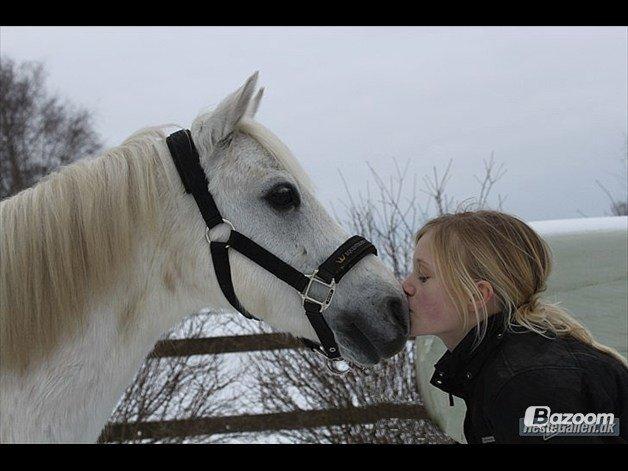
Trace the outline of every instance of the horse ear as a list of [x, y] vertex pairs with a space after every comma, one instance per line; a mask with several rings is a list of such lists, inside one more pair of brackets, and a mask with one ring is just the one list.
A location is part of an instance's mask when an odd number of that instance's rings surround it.
[[259, 105], [263, 96], [264, 91], [264, 87], [260, 88], [256, 95], [253, 99], [249, 104], [246, 114], [247, 117], [253, 118], [257, 111], [259, 107]]
[[[240, 88], [228, 96], [211, 112], [203, 114], [196, 118], [192, 124], [191, 129], [193, 139], [195, 143], [202, 155], [207, 156], [211, 155], [217, 144], [230, 136], [238, 123], [250, 110], [253, 95], [258, 77], [258, 72], [254, 72]], [[258, 93], [256, 100], [262, 96]], [[259, 102], [255, 107], [255, 111]]]

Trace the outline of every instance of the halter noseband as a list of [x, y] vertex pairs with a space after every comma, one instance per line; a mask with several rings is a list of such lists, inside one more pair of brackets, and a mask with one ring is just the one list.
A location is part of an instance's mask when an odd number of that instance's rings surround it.
[[[206, 238], [209, 243], [214, 268], [218, 283], [225, 297], [234, 308], [249, 319], [259, 320], [244, 308], [235, 294], [231, 274], [228, 252], [229, 248], [234, 249], [300, 292], [307, 318], [317, 334], [320, 344], [305, 338], [299, 338], [310, 349], [328, 358], [328, 366], [333, 373], [342, 373], [335, 363], [343, 360], [341, 356], [333, 334], [321, 313], [330, 306], [337, 285], [342, 277], [363, 258], [369, 254], [377, 255], [377, 249], [365, 238], [356, 235], [347, 240], [310, 275], [305, 275], [237, 231], [231, 222], [222, 217], [208, 188], [208, 182], [189, 130], [180, 130], [168, 136], [166, 141], [176, 168], [187, 193], [193, 196], [207, 226]], [[227, 242], [212, 241], [209, 236], [209, 230], [224, 222], [232, 228]], [[312, 292], [314, 286], [322, 286], [327, 293], [322, 296], [315, 296]]]

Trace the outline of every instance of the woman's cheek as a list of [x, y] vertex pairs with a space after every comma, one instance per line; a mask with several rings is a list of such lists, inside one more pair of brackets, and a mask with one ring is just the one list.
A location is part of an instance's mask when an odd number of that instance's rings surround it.
[[410, 334], [413, 335], [420, 335], [429, 334], [433, 323], [432, 319], [433, 315], [433, 306], [429, 298], [427, 293], [418, 292], [414, 299], [415, 302], [411, 305], [412, 312], [410, 318], [411, 327]]
[[444, 314], [441, 304], [438, 299], [431, 297], [429, 293], [423, 293], [420, 298], [421, 302], [412, 311], [410, 320], [411, 326], [410, 335], [414, 336], [419, 335], [431, 335], [443, 332], [449, 329], [450, 320]]

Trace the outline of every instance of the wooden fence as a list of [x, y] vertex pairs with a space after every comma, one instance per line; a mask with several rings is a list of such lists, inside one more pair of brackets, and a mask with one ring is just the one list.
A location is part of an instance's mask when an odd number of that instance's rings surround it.
[[[428, 419], [424, 406], [414, 404], [380, 403], [368, 406], [320, 410], [304, 410], [276, 413], [213, 417], [202, 417], [178, 420], [115, 423], [108, 423], [100, 437], [99, 442], [122, 442], [127, 440], [148, 439], [158, 439], [215, 434], [271, 431], [308, 428], [333, 425], [374, 423], [383, 419]], [[158, 342], [148, 358], [154, 358], [261, 351], [284, 349], [304, 348], [302, 343], [295, 338], [285, 334], [269, 333], [263, 334], [186, 339], [169, 339]]]

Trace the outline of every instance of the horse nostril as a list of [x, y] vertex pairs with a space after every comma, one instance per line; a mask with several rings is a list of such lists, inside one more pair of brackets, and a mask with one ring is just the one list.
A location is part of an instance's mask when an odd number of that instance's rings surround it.
[[404, 332], [407, 332], [409, 324], [409, 315], [408, 310], [403, 300], [399, 297], [390, 297], [386, 299], [386, 304], [388, 311], [392, 317], [401, 327]]

